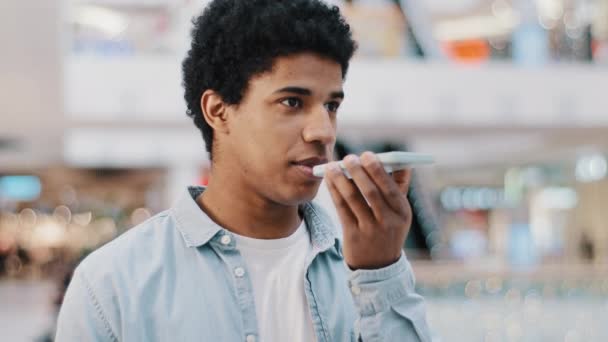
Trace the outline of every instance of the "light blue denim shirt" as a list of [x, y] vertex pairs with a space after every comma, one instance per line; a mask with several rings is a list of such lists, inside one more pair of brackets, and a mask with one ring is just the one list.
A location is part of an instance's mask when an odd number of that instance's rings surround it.
[[[92, 253], [76, 268], [59, 314], [56, 341], [238, 341], [253, 342], [257, 340], [258, 328], [256, 313], [250, 278], [232, 234], [209, 218], [194, 201], [205, 189], [191, 186], [172, 208], [155, 216]], [[303, 215], [311, 237], [314, 252], [308, 257], [305, 280], [305, 290], [318, 342], [344, 341], [430, 341], [423, 298], [414, 292], [414, 276], [404, 253], [398, 262], [383, 269], [350, 271], [344, 262], [339, 234], [332, 226], [330, 218], [315, 204], [303, 204]], [[290, 307], [285, 307], [285, 315], [289, 315]]]

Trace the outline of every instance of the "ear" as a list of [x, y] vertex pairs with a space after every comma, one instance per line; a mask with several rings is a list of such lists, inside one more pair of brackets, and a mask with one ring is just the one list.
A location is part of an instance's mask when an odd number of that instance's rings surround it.
[[223, 100], [221, 96], [216, 91], [208, 89], [201, 96], [200, 104], [203, 116], [208, 125], [211, 126], [215, 133], [220, 132], [227, 133], [228, 131], [227, 119], [228, 115], [228, 105]]

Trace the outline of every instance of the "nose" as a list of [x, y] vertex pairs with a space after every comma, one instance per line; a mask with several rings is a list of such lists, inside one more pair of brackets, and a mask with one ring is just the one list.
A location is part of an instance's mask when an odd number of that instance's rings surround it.
[[320, 110], [319, 109], [309, 115], [309, 119], [303, 131], [303, 138], [306, 143], [320, 143], [324, 145], [334, 144], [336, 140], [336, 125], [335, 116], [332, 116], [322, 105]]

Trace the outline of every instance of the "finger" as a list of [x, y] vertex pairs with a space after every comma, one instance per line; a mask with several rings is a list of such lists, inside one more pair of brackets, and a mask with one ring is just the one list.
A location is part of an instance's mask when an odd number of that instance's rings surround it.
[[331, 163], [329, 166], [329, 177], [336, 189], [345, 201], [357, 220], [359, 226], [364, 222], [373, 222], [374, 217], [370, 207], [361, 193], [355, 184], [344, 175], [342, 171], [336, 163]]
[[356, 218], [352, 212], [346, 201], [340, 194], [333, 183], [330, 179], [326, 178], [326, 185], [341, 221], [343, 225], [343, 230], [352, 227], [357, 227], [357, 222]]
[[368, 206], [371, 210], [376, 221], [381, 221], [386, 212], [387, 209], [392, 210], [385, 201], [385, 200], [378, 187], [371, 179], [361, 164], [359, 157], [355, 155], [349, 155], [344, 158], [344, 164], [359, 191], [367, 202]]
[[407, 195], [411, 181], [412, 172], [411, 169], [404, 169], [406, 170], [402, 170], [394, 171], [392, 174], [393, 179], [397, 184], [402, 194], [403, 194]]
[[366, 152], [361, 155], [360, 161], [363, 167], [370, 177], [380, 190], [380, 191], [386, 202], [395, 212], [405, 214], [406, 198], [395, 181], [393, 179], [384, 169], [377, 157], [372, 152]]

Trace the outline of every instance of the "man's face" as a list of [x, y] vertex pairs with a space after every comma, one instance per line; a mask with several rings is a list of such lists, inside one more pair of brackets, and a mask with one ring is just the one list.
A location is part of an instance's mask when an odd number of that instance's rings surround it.
[[336, 137], [336, 112], [343, 98], [342, 85], [342, 69], [338, 63], [311, 53], [304, 53], [285, 57], [276, 58], [271, 71], [253, 77], [250, 81], [241, 103], [230, 107], [231, 117], [227, 127], [229, 132], [219, 142], [220, 158], [224, 159], [224, 164], [237, 169], [230, 172], [233, 176], [241, 178], [240, 183], [248, 187], [243, 191], [255, 191], [259, 195], [276, 203], [286, 205], [295, 205], [311, 200], [316, 194], [321, 181], [312, 175], [312, 166], [326, 162], [332, 155]]

